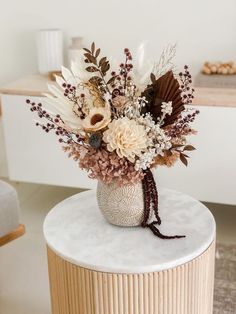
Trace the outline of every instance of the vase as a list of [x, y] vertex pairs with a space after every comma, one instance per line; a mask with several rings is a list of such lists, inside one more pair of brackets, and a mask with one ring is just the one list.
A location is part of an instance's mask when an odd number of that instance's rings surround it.
[[38, 69], [40, 74], [47, 74], [53, 71], [60, 71], [63, 64], [63, 40], [62, 31], [59, 29], [48, 29], [46, 30], [42, 30], [38, 31], [37, 36], [37, 45], [38, 65]]
[[145, 170], [145, 176], [142, 181], [142, 182], [134, 184], [120, 186], [115, 182], [108, 184], [103, 183], [102, 181], [98, 181], [97, 190], [97, 200], [99, 209], [108, 222], [114, 225], [126, 227], [139, 226], [150, 229], [154, 235], [162, 239], [175, 239], [184, 238], [186, 235], [167, 235], [162, 233], [159, 228], [161, 224], [161, 219], [159, 214], [158, 199], [158, 193], [154, 177], [150, 169]]
[[98, 206], [101, 212], [108, 222], [114, 225], [130, 227], [131, 226], [138, 226], [142, 223], [144, 215], [144, 210], [143, 191], [141, 182], [136, 184], [120, 186], [115, 182], [108, 184], [98, 181], [97, 190], [97, 198]]
[[81, 37], [73, 37], [72, 40], [70, 47], [69, 45], [68, 54], [68, 63], [71, 67], [72, 66], [72, 62], [79, 63], [79, 65], [84, 58], [84, 53], [85, 51], [83, 49], [83, 38]]

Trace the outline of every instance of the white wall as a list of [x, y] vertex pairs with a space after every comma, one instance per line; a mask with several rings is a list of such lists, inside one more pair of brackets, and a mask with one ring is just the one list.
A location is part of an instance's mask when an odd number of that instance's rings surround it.
[[37, 71], [35, 39], [36, 29], [57, 27], [63, 29], [66, 43], [71, 36], [80, 35], [84, 36], [88, 42], [95, 40], [97, 44], [104, 48], [105, 53], [117, 56], [119, 49], [127, 46], [134, 49], [143, 40], [149, 41], [150, 55], [158, 54], [165, 44], [178, 42], [178, 54], [176, 60], [179, 65], [186, 63], [190, 64], [194, 73], [198, 71], [200, 65], [206, 59], [221, 60], [236, 59], [236, 0], [184, 0], [180, 1], [160, 0], [92, 0], [88, 1], [74, 0], [6, 0], [1, 0], [0, 21], [0, 37], [1, 41], [0, 54], [0, 85], [25, 74]]

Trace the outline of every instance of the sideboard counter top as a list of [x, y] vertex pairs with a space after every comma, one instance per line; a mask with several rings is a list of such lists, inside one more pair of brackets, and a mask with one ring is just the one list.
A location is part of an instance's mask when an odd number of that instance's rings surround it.
[[203, 106], [224, 107], [236, 108], [236, 89], [228, 88], [219, 88], [199, 87], [195, 87], [195, 97], [193, 101], [193, 105]]
[[[41, 96], [48, 91], [47, 84], [55, 82], [49, 80], [47, 76], [36, 74], [20, 78], [19, 78], [19, 79], [0, 88], [0, 94], [18, 95], [35, 96]], [[236, 89], [228, 88], [219, 88], [199, 87], [195, 87], [195, 97], [193, 101], [193, 105], [202, 106], [227, 107], [236, 107]]]
[[54, 82], [50, 81], [46, 75], [45, 76], [37, 74], [32, 74], [34, 75], [30, 75], [17, 79], [17, 80], [6, 85], [2, 87], [0, 87], [0, 94], [18, 95], [35, 96], [42, 96], [43, 94], [48, 92], [48, 88], [46, 84]]

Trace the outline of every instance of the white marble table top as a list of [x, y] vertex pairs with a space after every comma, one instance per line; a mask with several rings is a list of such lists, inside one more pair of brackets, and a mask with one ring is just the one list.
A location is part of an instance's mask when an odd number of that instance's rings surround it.
[[189, 196], [176, 191], [165, 189], [159, 189], [159, 210], [162, 221], [160, 229], [164, 234], [171, 235], [175, 234], [186, 235], [186, 238], [169, 240], [163, 240], [155, 237], [149, 229], [144, 229], [140, 227], [119, 227], [109, 224], [101, 214], [97, 206], [96, 199], [96, 192], [93, 190], [80, 193], [65, 200], [54, 207], [47, 216], [44, 223], [44, 233], [47, 244], [53, 251], [64, 259], [79, 266], [98, 271], [117, 273], [137, 273], [152, 272], [172, 268], [187, 262], [202, 254], [209, 246], [215, 238], [215, 222], [213, 217], [209, 210], [202, 204]]

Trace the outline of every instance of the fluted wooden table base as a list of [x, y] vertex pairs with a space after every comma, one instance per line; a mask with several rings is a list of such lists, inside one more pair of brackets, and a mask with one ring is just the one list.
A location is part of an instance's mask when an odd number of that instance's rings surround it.
[[48, 247], [48, 258], [51, 296], [52, 310], [52, 314], [212, 314], [213, 298], [214, 274], [215, 242], [199, 257], [187, 263], [175, 268], [158, 272], [139, 274], [120, 274], [99, 272], [83, 268], [66, 261], [57, 255]]

